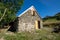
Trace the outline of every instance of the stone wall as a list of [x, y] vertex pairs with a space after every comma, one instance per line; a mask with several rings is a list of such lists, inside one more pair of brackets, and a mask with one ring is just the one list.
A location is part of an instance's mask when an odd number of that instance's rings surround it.
[[33, 11], [29, 10], [28, 11], [18, 18], [18, 31], [28, 31], [35, 30], [35, 22], [36, 20], [40, 20], [41, 22], [41, 20], [37, 13], [36, 12], [34, 16], [32, 16], [32, 12]]

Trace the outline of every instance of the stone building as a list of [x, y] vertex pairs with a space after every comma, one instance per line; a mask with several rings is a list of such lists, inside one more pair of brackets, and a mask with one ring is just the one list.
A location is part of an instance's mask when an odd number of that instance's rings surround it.
[[38, 13], [34, 7], [35, 6], [32, 6], [30, 7], [18, 16], [18, 31], [31, 31], [37, 29], [41, 29], [43, 27], [42, 24], [42, 20]]

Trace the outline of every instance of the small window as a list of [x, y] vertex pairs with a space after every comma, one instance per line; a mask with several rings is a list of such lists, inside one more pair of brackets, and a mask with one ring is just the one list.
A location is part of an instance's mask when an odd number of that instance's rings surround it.
[[35, 16], [35, 11], [33, 11], [32, 14], [32, 16]]

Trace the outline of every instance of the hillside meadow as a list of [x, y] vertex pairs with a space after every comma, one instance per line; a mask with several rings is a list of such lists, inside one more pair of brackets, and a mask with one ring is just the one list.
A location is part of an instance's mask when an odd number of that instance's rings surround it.
[[27, 31], [19, 33], [6, 32], [1, 32], [0, 35], [0, 40], [60, 40], [60, 33], [52, 33], [52, 28], [46, 28], [45, 26], [45, 28], [38, 30], [33, 31], [35, 32], [25, 32]]

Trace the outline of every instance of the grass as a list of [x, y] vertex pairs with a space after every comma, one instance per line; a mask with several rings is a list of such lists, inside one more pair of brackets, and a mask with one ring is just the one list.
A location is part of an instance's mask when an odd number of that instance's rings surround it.
[[33, 32], [29, 33], [31, 32], [26, 32], [16, 33], [12, 34], [0, 33], [0, 38], [2, 38], [3, 36], [4, 40], [60, 40], [60, 34], [58, 33], [51, 33], [51, 29], [49, 28], [44, 28], [42, 29], [34, 31], [36, 32]]

